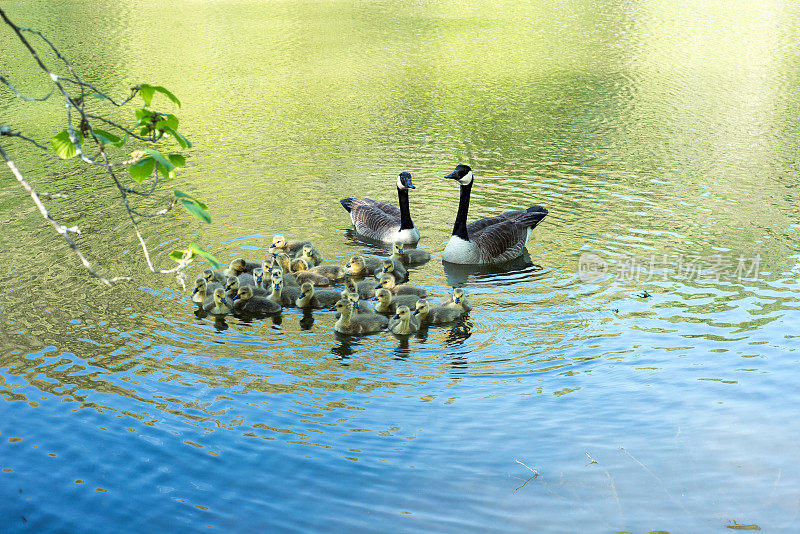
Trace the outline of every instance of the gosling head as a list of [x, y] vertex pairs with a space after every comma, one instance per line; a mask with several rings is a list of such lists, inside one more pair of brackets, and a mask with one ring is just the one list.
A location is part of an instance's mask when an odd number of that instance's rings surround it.
[[353, 255], [345, 267], [353, 274], [358, 274], [365, 270], [365, 262], [362, 256], [358, 255]]
[[410, 309], [406, 306], [399, 306], [396, 311], [396, 316], [395, 314], [394, 319], [398, 319], [404, 322], [409, 321], [411, 314]]
[[204, 279], [208, 282], [210, 282], [214, 280], [214, 271], [211, 269], [205, 269], [202, 274], [203, 274]]
[[402, 255], [405, 253], [404, 250], [404, 245], [400, 242], [395, 242], [393, 246], [394, 252], [395, 254]]
[[282, 268], [284, 272], [291, 272], [291, 259], [288, 254], [282, 252], [276, 256], [276, 260], [277, 264]]
[[246, 261], [242, 258], [237, 258], [231, 262], [230, 267], [233, 270], [239, 273], [245, 272], [246, 268]]
[[417, 300], [415, 307], [414, 315], [427, 315], [429, 312], [429, 303], [424, 300]]
[[221, 288], [217, 288], [214, 292], [214, 300], [216, 305], [219, 306], [220, 303], [227, 305], [229, 305], [226, 296], [225, 291]]
[[233, 290], [237, 290], [239, 287], [239, 281], [238, 277], [230, 276], [226, 279], [225, 291]]
[[297, 272], [308, 270], [310, 267], [308, 262], [304, 259], [301, 258], [294, 261], [294, 271]]
[[269, 255], [262, 263], [262, 270], [265, 272], [269, 271], [275, 264], [275, 255]]
[[257, 285], [261, 286], [263, 282], [264, 276], [264, 270], [261, 268], [257, 268], [253, 270], [253, 276], [255, 280]]
[[341, 299], [335, 303], [335, 310], [342, 314], [342, 318], [343, 317], [351, 315], [352, 311], [352, 306], [351, 302], [347, 299]]
[[273, 277], [272, 282], [273, 292], [281, 292], [282, 290], [283, 283], [282, 279], [279, 280], [274, 278]]
[[410, 173], [404, 171], [399, 174], [397, 181], [397, 188], [402, 190], [406, 190], [415, 188], [412, 182], [412, 177]]
[[253, 290], [251, 286], [244, 286], [239, 288], [237, 293], [233, 300], [241, 299], [242, 301], [246, 301], [252, 298], [254, 294]]
[[465, 291], [461, 288], [454, 288], [453, 293], [453, 302], [459, 304], [457, 303], [461, 303], [465, 296]]
[[283, 250], [286, 246], [286, 241], [284, 236], [279, 234], [274, 236], [271, 244], [268, 251], [272, 252], [278, 250]]
[[375, 289], [386, 288], [384, 289], [390, 290], [395, 287], [395, 280], [393, 276], [389, 274], [385, 273], [380, 276], [379, 280], [379, 284], [377, 285]]
[[468, 165], [460, 164], [450, 173], [444, 177], [457, 180], [461, 185], [466, 186], [472, 183], [473, 179], [473, 174], [471, 169]]
[[394, 263], [390, 258], [389, 260], [388, 258], [383, 260], [383, 267], [382, 272], [385, 273], [393, 273], [394, 271]]
[[194, 296], [197, 292], [202, 290], [205, 291], [207, 284], [206, 279], [202, 277], [198, 277], [194, 282], [194, 287], [191, 296]]
[[313, 284], [309, 282], [305, 282], [300, 286], [301, 292], [299, 298], [302, 299], [308, 297], [309, 298], [313, 297], [314, 292], [314, 288]]
[[381, 288], [376, 291], [376, 298], [382, 305], [387, 306], [391, 303], [393, 296], [391, 292], [387, 289]]
[[310, 257], [313, 249], [312, 246], [308, 245], [303, 245], [303, 249], [302, 256], [305, 257]]

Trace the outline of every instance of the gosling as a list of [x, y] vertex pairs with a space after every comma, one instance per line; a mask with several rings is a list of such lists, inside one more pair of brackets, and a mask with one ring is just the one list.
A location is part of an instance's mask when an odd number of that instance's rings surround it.
[[251, 273], [253, 268], [258, 267], [259, 264], [251, 263], [251, 267], [248, 271], [248, 263], [242, 258], [237, 258], [231, 262], [230, 266], [223, 273], [226, 277], [235, 276], [241, 278], [242, 283], [254, 285], [255, 282]]
[[390, 258], [385, 258], [382, 263], [382, 270], [377, 276], [384, 273], [392, 275], [396, 283], [402, 283], [406, 279], [407, 271], [404, 266], [397, 261]]
[[387, 289], [396, 295], [415, 295], [419, 297], [427, 297], [427, 291], [423, 288], [422, 288], [408, 284], [396, 284], [394, 276], [386, 273], [385, 273], [380, 276], [379, 283], [376, 287], [376, 289], [383, 288]]
[[280, 312], [282, 308], [280, 304], [265, 297], [254, 295], [254, 290], [253, 286], [244, 286], [239, 289], [234, 301], [234, 310], [241, 313], [258, 314], [270, 314]]
[[405, 249], [403, 244], [399, 242], [394, 242], [394, 251], [391, 258], [399, 261], [404, 265], [420, 265], [426, 263], [430, 260], [431, 256], [429, 252], [421, 249]]
[[203, 276], [207, 282], [212, 283], [210, 282], [215, 282], [221, 284], [219, 285], [224, 285], [227, 277], [220, 272], [216, 270], [210, 269], [205, 269], [203, 272]]
[[[295, 241], [293, 240], [287, 241], [284, 236], [279, 234], [273, 237], [272, 243], [269, 247], [269, 252], [274, 254], [285, 253], [294, 258], [301, 254], [304, 246], [311, 246], [313, 250], [313, 244], [309, 241]], [[322, 261], [322, 256], [315, 249], [314, 251], [318, 256]]]
[[211, 290], [212, 294], [215, 289], [222, 287], [221, 285], [215, 282], [209, 284], [204, 277], [198, 277], [194, 283], [195, 286], [191, 294], [192, 301], [202, 306], [206, 303], [213, 302], [213, 295], [208, 295], [208, 291]]
[[301, 292], [294, 304], [299, 308], [327, 309], [334, 305], [341, 297], [339, 293], [335, 291], [315, 291], [313, 283], [305, 282], [300, 287]]
[[454, 288], [452, 295], [444, 298], [440, 300], [440, 304], [444, 306], [461, 310], [464, 313], [470, 312], [473, 308], [463, 288]]
[[231, 312], [231, 305], [225, 295], [225, 290], [221, 288], [214, 289], [213, 297], [213, 301], [203, 305], [203, 309], [212, 314], [224, 315]]
[[417, 332], [419, 328], [419, 324], [415, 317], [413, 317], [408, 306], [401, 306], [397, 308], [396, 314], [389, 322], [388, 326], [389, 330], [398, 335], [407, 335]]
[[420, 325], [439, 324], [448, 323], [456, 320], [463, 315], [462, 311], [454, 307], [436, 306], [431, 306], [429, 302], [424, 300], [418, 300], [416, 303], [416, 308], [413, 314], [418, 318]]
[[335, 265], [319, 265], [309, 269], [309, 272], [324, 276], [332, 282], [335, 282], [344, 279], [348, 274], [346, 267]]
[[276, 302], [282, 306], [290, 307], [295, 306], [295, 303], [299, 297], [301, 292], [299, 287], [284, 287], [283, 281], [272, 278], [272, 293], [267, 297], [271, 300]]
[[418, 299], [417, 295], [402, 295], [394, 296], [388, 289], [382, 288], [376, 291], [376, 298], [378, 302], [375, 307], [375, 311], [378, 313], [383, 313], [387, 314], [396, 313], [397, 308], [401, 306], [406, 306], [411, 307], [415, 306]]
[[307, 262], [309, 266], [316, 266], [321, 264], [323, 259], [321, 255], [313, 246], [309, 245], [303, 245], [302, 253], [299, 257]]
[[375, 296], [376, 290], [374, 281], [366, 280], [357, 282], [348, 277], [345, 281], [345, 289], [350, 292], [358, 294], [360, 299], [368, 299]]
[[354, 314], [352, 304], [349, 299], [340, 299], [335, 306], [337, 311], [341, 314], [334, 326], [335, 331], [344, 334], [366, 334], [379, 331], [386, 327], [388, 323], [388, 319], [383, 315], [371, 314]]
[[363, 277], [379, 274], [382, 270], [382, 260], [376, 257], [357, 255], [353, 255], [345, 266], [347, 271], [350, 276]]

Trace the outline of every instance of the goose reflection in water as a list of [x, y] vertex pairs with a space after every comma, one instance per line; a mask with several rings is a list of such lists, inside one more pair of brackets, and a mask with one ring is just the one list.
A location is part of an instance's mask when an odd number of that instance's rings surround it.
[[466, 285], [467, 281], [470, 276], [476, 276], [494, 274], [504, 274], [521, 271], [538, 271], [543, 270], [541, 266], [534, 264], [527, 249], [525, 249], [522, 255], [514, 259], [502, 264], [482, 265], [465, 265], [450, 263], [443, 260], [442, 263], [448, 285], [452, 287], [460, 287]]

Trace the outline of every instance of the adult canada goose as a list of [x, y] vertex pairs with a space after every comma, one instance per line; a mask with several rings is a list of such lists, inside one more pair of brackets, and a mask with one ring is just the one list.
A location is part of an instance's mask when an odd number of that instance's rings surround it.
[[375, 296], [376, 289], [374, 280], [365, 280], [357, 282], [348, 277], [345, 281], [345, 289], [350, 292], [357, 293], [361, 299], [367, 299]]
[[348, 275], [359, 277], [363, 277], [375, 275], [380, 273], [382, 268], [382, 260], [379, 258], [370, 256], [354, 255], [345, 266]]
[[[293, 258], [298, 256], [302, 253], [303, 247], [307, 245], [313, 248], [313, 244], [309, 241], [297, 241], [291, 240], [287, 241], [283, 235], [278, 234], [273, 237], [272, 243], [269, 247], [269, 252], [273, 254], [286, 253]], [[322, 256], [315, 249], [315, 253], [319, 256], [321, 262]]]
[[299, 287], [284, 287], [283, 281], [273, 278], [272, 283], [272, 292], [268, 298], [284, 306], [290, 307], [294, 307], [297, 300], [301, 292]]
[[221, 288], [216, 288], [213, 294], [213, 301], [204, 304], [203, 309], [208, 312], [214, 314], [221, 314], [219, 315], [230, 313], [231, 309], [231, 304], [225, 295], [225, 290]]
[[410, 215], [408, 199], [408, 190], [415, 188], [412, 182], [411, 174], [407, 172], [401, 172], [397, 180], [397, 187], [399, 208], [384, 202], [380, 202], [367, 198], [363, 199], [345, 198], [339, 201], [350, 214], [356, 233], [373, 240], [389, 243], [397, 241], [407, 244], [416, 244], [420, 238], [420, 232], [414, 225]]
[[531, 231], [549, 212], [541, 206], [533, 206], [526, 209], [509, 211], [497, 216], [485, 218], [466, 224], [473, 179], [473, 173], [469, 166], [461, 164], [445, 177], [457, 180], [460, 184], [460, 201], [452, 234], [442, 254], [442, 259], [447, 262], [458, 264], [480, 265], [502, 263], [518, 257], [522, 254]]
[[340, 292], [329, 290], [315, 291], [313, 283], [305, 282], [300, 287], [301, 291], [299, 296], [296, 300], [295, 305], [299, 308], [309, 308], [318, 309], [329, 308], [334, 305], [338, 300], [342, 298]]
[[394, 276], [384, 272], [379, 279], [379, 283], [376, 287], [376, 289], [384, 288], [396, 295], [409, 295], [407, 294], [415, 295], [419, 297], [427, 297], [427, 291], [423, 288], [422, 288], [408, 284], [396, 284]]
[[[198, 277], [194, 283], [194, 288], [191, 294], [192, 301], [202, 306], [207, 303], [213, 301], [213, 291], [218, 288], [222, 287], [219, 283], [213, 282], [209, 284], [204, 277]], [[212, 295], [207, 294], [211, 290]]]
[[395, 283], [399, 284], [406, 279], [407, 272], [404, 266], [397, 261], [390, 258], [385, 258], [383, 261], [382, 270], [380, 274], [388, 274], [394, 277]]
[[437, 305], [431, 306], [429, 302], [424, 300], [418, 300], [416, 303], [416, 310], [412, 313], [418, 317], [420, 324], [424, 325], [429, 324], [440, 324], [454, 321], [463, 315], [463, 311], [457, 308]]
[[454, 308], [458, 309], [465, 313], [471, 311], [473, 308], [470, 301], [466, 295], [465, 291], [461, 288], [454, 288], [452, 295], [444, 298], [439, 301], [442, 306]]
[[254, 295], [254, 290], [253, 286], [244, 286], [239, 289], [234, 301], [234, 308], [236, 312], [255, 314], [269, 314], [281, 311], [282, 306], [276, 302], [265, 297]]
[[416, 295], [394, 295], [387, 289], [382, 288], [376, 291], [376, 298], [378, 302], [375, 307], [375, 311], [378, 313], [395, 313], [399, 306], [405, 306], [414, 307], [418, 298]]
[[354, 314], [352, 304], [349, 299], [340, 299], [335, 306], [337, 311], [341, 314], [334, 326], [335, 331], [345, 334], [364, 334], [376, 332], [386, 327], [388, 320], [385, 316], [376, 314]]
[[420, 265], [426, 263], [430, 260], [431, 255], [428, 251], [420, 249], [404, 249], [403, 243], [395, 242], [393, 254], [391, 256], [392, 259], [397, 261], [404, 265]]
[[396, 311], [396, 315], [389, 321], [388, 327], [394, 334], [403, 335], [414, 333], [419, 329], [419, 323], [415, 317], [413, 317], [408, 306], [399, 306]]

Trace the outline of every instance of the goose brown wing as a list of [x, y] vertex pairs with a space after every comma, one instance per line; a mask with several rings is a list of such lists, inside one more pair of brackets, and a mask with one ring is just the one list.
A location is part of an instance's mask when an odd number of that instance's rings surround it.
[[528, 230], [534, 228], [547, 214], [547, 210], [538, 206], [534, 206], [525, 210], [510, 211], [497, 216], [476, 221], [467, 226], [470, 241], [474, 242], [485, 263], [498, 263], [515, 258], [522, 254], [528, 235]]
[[356, 232], [367, 237], [377, 239], [381, 239], [384, 234], [397, 230], [400, 225], [400, 220], [399, 209], [396, 216], [387, 212], [379, 206], [368, 203], [362, 203], [352, 209], [350, 213]]

